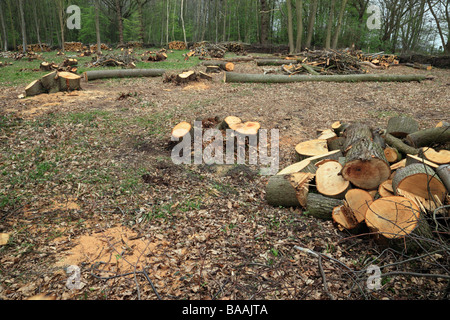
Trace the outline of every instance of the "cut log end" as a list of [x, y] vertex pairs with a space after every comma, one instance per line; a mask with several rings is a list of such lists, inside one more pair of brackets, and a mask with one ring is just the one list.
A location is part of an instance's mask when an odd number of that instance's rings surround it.
[[191, 132], [192, 128], [191, 124], [190, 124], [187, 122], [181, 122], [174, 127], [172, 131], [172, 138], [176, 139], [180, 139], [187, 135], [187, 134]]
[[338, 161], [334, 160], [329, 160], [318, 166], [316, 174], [316, 186], [318, 191], [322, 194], [329, 197], [338, 198], [343, 198], [350, 186], [350, 182], [343, 179], [340, 173], [342, 169], [342, 165]]

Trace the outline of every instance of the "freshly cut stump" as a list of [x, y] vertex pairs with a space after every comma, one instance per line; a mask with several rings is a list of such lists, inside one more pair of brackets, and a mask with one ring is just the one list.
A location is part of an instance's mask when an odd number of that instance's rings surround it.
[[55, 93], [60, 91], [57, 71], [55, 71], [44, 75], [41, 79], [41, 81], [43, 86], [50, 94]]
[[247, 136], [254, 136], [258, 134], [259, 130], [261, 127], [259, 123], [258, 122], [254, 122], [248, 121], [249, 122], [241, 123], [237, 123], [230, 126], [230, 130], [231, 129], [242, 135]]
[[327, 140], [323, 139], [313, 139], [315, 140], [311, 140], [303, 142], [298, 144], [295, 148], [297, 155], [298, 160], [302, 160], [308, 157], [317, 156], [325, 154], [329, 152], [327, 144]]
[[397, 170], [392, 182], [393, 189], [396, 194], [399, 194], [399, 190], [402, 190], [428, 200], [434, 199], [436, 196], [443, 204], [447, 192], [443, 183], [433, 169], [423, 164], [413, 164]]
[[57, 75], [58, 78], [60, 91], [67, 91], [80, 90], [81, 88], [81, 78], [80, 76], [70, 72], [59, 72]]
[[302, 172], [295, 173], [284, 175], [275, 175], [270, 178], [266, 188], [266, 199], [269, 204], [273, 206], [292, 207], [306, 207], [309, 188], [309, 182], [314, 178], [314, 174]]
[[232, 126], [237, 124], [242, 123], [242, 121], [239, 117], [233, 116], [227, 116], [222, 122], [219, 126], [219, 129], [222, 130], [230, 129], [231, 127]]
[[342, 165], [338, 161], [334, 160], [325, 160], [318, 168], [316, 172], [316, 183], [317, 191], [322, 194], [328, 197], [338, 198], [342, 199], [350, 186], [350, 181], [344, 180], [340, 174], [342, 170]]
[[448, 150], [443, 150], [437, 151], [432, 148], [422, 148], [423, 156], [428, 160], [434, 163], [441, 165], [450, 163], [450, 151]]
[[193, 129], [191, 124], [187, 122], [181, 122], [174, 127], [172, 131], [172, 137], [176, 139], [180, 139], [184, 137], [189, 133], [191, 133], [192, 129]]

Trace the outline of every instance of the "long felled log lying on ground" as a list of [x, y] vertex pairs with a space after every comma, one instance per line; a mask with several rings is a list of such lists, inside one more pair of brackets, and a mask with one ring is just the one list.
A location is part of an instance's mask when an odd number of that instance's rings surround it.
[[226, 72], [225, 75], [224, 82], [235, 83], [288, 83], [295, 82], [316, 81], [339, 82], [366, 82], [370, 81], [383, 82], [404, 82], [421, 81], [433, 79], [425, 75], [400, 75], [378, 74], [365, 74], [343, 75], [274, 75], [252, 74], [245, 74], [230, 72]]
[[114, 78], [140, 77], [156, 77], [161, 76], [167, 71], [163, 69], [117, 69], [113, 70], [106, 70], [88, 71], [84, 73], [85, 82], [99, 79]]
[[450, 127], [438, 127], [434, 128], [426, 129], [422, 130], [406, 135], [406, 142], [412, 146], [418, 148], [422, 147], [431, 146], [435, 143], [446, 143], [450, 142]]
[[211, 61], [206, 61], [201, 64], [204, 66], [216, 66], [223, 70], [228, 71], [233, 71], [235, 66], [234, 67], [234, 63], [225, 61], [215, 60], [209, 60]]

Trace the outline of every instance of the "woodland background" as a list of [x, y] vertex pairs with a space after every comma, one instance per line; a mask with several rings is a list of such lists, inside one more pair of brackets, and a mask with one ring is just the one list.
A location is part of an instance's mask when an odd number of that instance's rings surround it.
[[[162, 46], [174, 40], [189, 42], [208, 41], [212, 42], [237, 41], [267, 45], [290, 45], [291, 53], [306, 48], [343, 48], [352, 46], [365, 51], [383, 51], [393, 53], [403, 53], [416, 52], [434, 54], [450, 52], [449, 31], [450, 27], [449, 0], [300, 0], [79, 0], [75, 1], [59, 0], [0, 0], [1, 48], [6, 51], [22, 44], [43, 43], [64, 49], [63, 44], [68, 41], [79, 41], [85, 43], [123, 44], [129, 41], [139, 41], [149, 46]], [[81, 30], [69, 30], [66, 26], [68, 15], [65, 8], [74, 4], [81, 8]], [[381, 29], [371, 30], [366, 26], [371, 14], [366, 11], [370, 5], [377, 5], [381, 11]]]

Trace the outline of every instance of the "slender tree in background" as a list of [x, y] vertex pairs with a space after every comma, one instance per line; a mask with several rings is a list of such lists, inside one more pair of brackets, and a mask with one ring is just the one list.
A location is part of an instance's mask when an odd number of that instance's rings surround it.
[[[427, 0], [427, 1], [430, 11], [434, 18], [437, 26], [438, 32], [442, 42], [442, 45], [446, 54], [450, 53], [450, 16], [449, 11], [450, 1], [448, 0], [441, 1], [437, 1], [433, 4], [431, 0]], [[440, 20], [434, 8], [435, 4], [439, 5], [443, 5], [445, 9], [445, 14], [447, 22], [448, 29], [447, 42], [445, 40], [444, 33], [441, 26]]]
[[343, 0], [341, 4], [341, 7], [338, 19], [338, 22], [336, 27], [335, 32], [333, 39], [332, 46], [333, 49], [337, 49], [339, 36], [345, 11], [346, 10], [347, 0]]
[[327, 50], [331, 49], [331, 42], [332, 28], [334, 20], [335, 0], [331, 0], [329, 13], [327, 25], [326, 34], [325, 47]]
[[21, 27], [22, 39], [22, 43], [23, 49], [22, 49], [24, 53], [27, 51], [27, 46], [26, 29], [26, 25], [25, 21], [23, 4], [23, 0], [19, 0], [18, 3], [19, 7], [19, 11], [21, 20]]
[[318, 4], [318, 0], [312, 0], [312, 2], [309, 16], [308, 25], [307, 36], [306, 40], [305, 45], [306, 48], [310, 48], [314, 32], [314, 28], [317, 10]]
[[95, 0], [95, 23], [96, 31], [97, 49], [97, 54], [100, 54], [101, 52], [101, 42], [100, 23], [100, 17], [99, 19], [100, 13], [100, 0]]
[[186, 37], [186, 33], [184, 21], [184, 0], [181, 0], [181, 18], [183, 33], [184, 40], [186, 47], [188, 47]]
[[295, 48], [294, 45], [293, 26], [293, 22], [292, 7], [291, 0], [286, 0], [287, 10], [287, 16], [288, 32], [289, 46], [290, 50], [290, 54], [294, 53]]
[[261, 9], [260, 12], [260, 17], [261, 21], [260, 26], [260, 43], [265, 45], [268, 44], [269, 24], [270, 20], [268, 3], [267, 0], [260, 0]]
[[0, 0], [0, 21], [2, 29], [2, 39], [3, 43], [4, 51], [7, 51], [8, 49], [8, 39], [7, 32], [5, 24], [5, 21], [3, 16], [2, 1]]
[[56, 0], [57, 7], [58, 13], [59, 22], [60, 26], [60, 30], [61, 34], [60, 33], [61, 39], [61, 49], [64, 53], [65, 49], [65, 13], [64, 15], [65, 10], [65, 6], [64, 0]]
[[301, 52], [303, 33], [303, 0], [296, 0], [296, 4], [297, 22], [297, 32], [296, 47], [295, 51], [298, 53]]

